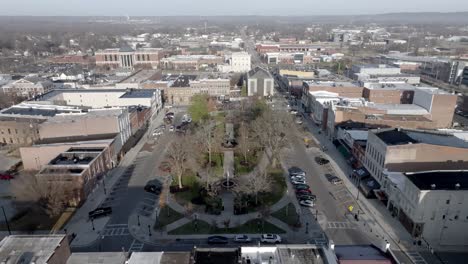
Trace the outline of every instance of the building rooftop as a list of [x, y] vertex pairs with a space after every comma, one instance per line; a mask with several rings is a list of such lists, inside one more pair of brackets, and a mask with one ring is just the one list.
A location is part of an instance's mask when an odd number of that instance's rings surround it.
[[338, 82], [332, 81], [305, 81], [309, 87], [358, 87], [360, 86], [355, 83], [349, 82], [342, 82], [336, 81]]
[[386, 111], [387, 114], [392, 115], [409, 115], [407, 116], [416, 115], [426, 115], [430, 113], [424, 108], [418, 105], [414, 104], [380, 104], [370, 103], [366, 106], [380, 110]]
[[116, 133], [110, 133], [108, 134], [101, 134], [89, 135], [73, 136], [65, 137], [49, 138], [41, 139], [35, 142], [39, 145], [44, 144], [66, 143], [83, 142], [101, 140], [113, 140], [120, 134]]
[[255, 68], [249, 71], [248, 74], [248, 78], [253, 78], [251, 77], [260, 78], [272, 78], [271, 74], [266, 70], [260, 67], [255, 67]]
[[[385, 254], [378, 248], [372, 245], [353, 245], [351, 246], [335, 246], [335, 251], [338, 261], [351, 260], [363, 261], [368, 260], [372, 260], [379, 261], [378, 263], [386, 264], [386, 263], [390, 264], [391, 262], [389, 258], [385, 256]], [[389, 262], [382, 262], [386, 260]]]
[[194, 257], [195, 263], [200, 264], [211, 264], [215, 263], [232, 264], [239, 264], [239, 248], [198, 248], [195, 250]]
[[399, 68], [399, 67], [391, 65], [385, 64], [359, 64], [357, 65], [352, 65], [354, 66], [365, 69], [376, 68]]
[[75, 107], [66, 106], [52, 105], [35, 104], [29, 103], [20, 103], [22, 104], [15, 105], [11, 107], [1, 111], [0, 114], [5, 115], [14, 115], [31, 116], [35, 116], [52, 117], [58, 114], [69, 113], [78, 113], [82, 112], [82, 109]]
[[29, 263], [44, 264], [48, 263], [49, 258], [54, 254], [56, 249], [60, 247], [64, 239], [66, 238], [65, 235], [11, 235], [4, 238], [0, 243], [0, 262], [5, 263]]
[[392, 129], [388, 130], [374, 131], [378, 137], [382, 140], [388, 145], [399, 145], [412, 144], [423, 143], [433, 145], [437, 145], [450, 147], [463, 148], [468, 148], [468, 141], [464, 139], [466, 139], [467, 132], [434, 131], [423, 130], [401, 129]]
[[128, 259], [128, 264], [160, 264], [161, 262], [162, 256], [166, 253], [160, 252], [133, 252], [129, 260]]
[[85, 253], [73, 253], [65, 264], [124, 264], [126, 260], [125, 255], [121, 252], [89, 252]]
[[154, 96], [155, 90], [153, 89], [128, 89], [124, 94], [119, 97], [122, 98], [151, 98]]
[[455, 171], [435, 171], [413, 172], [408, 172], [404, 174], [407, 178], [421, 190], [468, 190], [468, 171], [464, 170], [459, 170]]

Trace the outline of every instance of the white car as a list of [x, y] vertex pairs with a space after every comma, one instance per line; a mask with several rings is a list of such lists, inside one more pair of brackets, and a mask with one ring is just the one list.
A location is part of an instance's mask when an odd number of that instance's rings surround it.
[[305, 176], [291, 176], [290, 179], [293, 180], [305, 180]]
[[290, 173], [290, 177], [305, 177], [305, 175], [306, 175], [304, 171], [300, 171], [302, 172], [292, 172]]
[[299, 203], [301, 206], [309, 207], [313, 207], [315, 205], [314, 202], [315, 201], [309, 200], [300, 200]]
[[304, 180], [294, 179], [296, 180], [291, 180], [291, 183], [295, 185], [298, 184], [306, 184], [306, 181]]
[[295, 110], [291, 110], [290, 113], [294, 115], [296, 115], [298, 112]]
[[175, 129], [173, 125], [172, 124], [169, 128], [170, 133], [171, 132], [174, 132], [174, 128]]
[[251, 242], [251, 238], [249, 236], [245, 235], [237, 235], [234, 237], [234, 241], [240, 243], [246, 243]]
[[263, 243], [281, 243], [281, 237], [279, 235], [275, 234], [262, 234], [261, 237], [260, 241]]
[[155, 136], [159, 136], [163, 134], [163, 131], [161, 130], [154, 130], [152, 135]]

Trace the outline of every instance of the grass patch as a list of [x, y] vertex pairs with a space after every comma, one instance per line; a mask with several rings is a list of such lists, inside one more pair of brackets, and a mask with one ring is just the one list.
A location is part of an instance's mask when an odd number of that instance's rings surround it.
[[[174, 198], [175, 196], [176, 201], [182, 205], [185, 205], [192, 201], [192, 199], [198, 197], [201, 189], [201, 187], [196, 176], [193, 172], [189, 171], [187, 171], [185, 175], [182, 178], [182, 185], [189, 188], [187, 191], [174, 193]], [[172, 186], [178, 186], [177, 179], [176, 179], [172, 181]]]
[[255, 154], [249, 154], [247, 158], [248, 162], [248, 164], [243, 164], [244, 158], [242, 154], [240, 153], [235, 152], [234, 155], [234, 166], [235, 174], [238, 175], [246, 174], [252, 172], [256, 166], [258, 161], [257, 155]]
[[154, 226], [154, 229], [159, 229], [182, 218], [184, 217], [182, 214], [174, 210], [170, 207], [168, 206], [164, 206], [160, 211], [157, 219]]
[[256, 219], [248, 221], [244, 224], [237, 227], [231, 228], [220, 228], [210, 224], [204, 221], [199, 220], [195, 220], [188, 223], [167, 233], [171, 235], [177, 235], [200, 234], [249, 234], [268, 233], [272, 233], [281, 234], [286, 232], [284, 230], [266, 221]]
[[[10, 229], [13, 231], [25, 231], [30, 232], [38, 230], [51, 230], [54, 225], [57, 221], [60, 215], [53, 218], [49, 217], [43, 210], [37, 210], [30, 208], [21, 211], [15, 214], [9, 222]], [[0, 231], [8, 231], [5, 221], [0, 224]]]
[[288, 205], [273, 213], [270, 215], [282, 221], [290, 226], [297, 226], [300, 224], [299, 220], [299, 216], [295, 210], [295, 206], [291, 203], [288, 204]]

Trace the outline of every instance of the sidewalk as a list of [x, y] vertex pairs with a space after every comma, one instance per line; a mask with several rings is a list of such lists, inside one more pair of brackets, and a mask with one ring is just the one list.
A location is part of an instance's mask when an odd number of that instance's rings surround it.
[[[427, 248], [413, 245], [413, 240], [408, 232], [404, 228], [395, 218], [391, 217], [390, 213], [379, 201], [367, 199], [363, 197], [356, 201], [360, 208], [359, 221], [356, 221], [352, 215], [350, 221], [357, 223], [365, 233], [369, 235], [378, 246], [380, 246], [388, 241], [391, 249], [399, 251], [427, 251]], [[341, 154], [327, 137], [323, 133], [317, 134], [318, 129], [310, 119], [305, 119], [310, 131], [321, 146], [327, 147], [327, 151], [320, 154], [329, 159], [331, 165], [346, 187], [352, 194], [357, 196], [358, 190], [354, 183], [347, 177], [352, 173], [352, 169], [347, 163]], [[404, 261], [407, 264], [412, 262], [406, 255]]]
[[[131, 149], [125, 155], [119, 165], [108, 172], [104, 177], [104, 185], [102, 180], [98, 184], [81, 207], [77, 209], [74, 215], [66, 225], [63, 230], [68, 234], [74, 234], [76, 235], [71, 244], [72, 247], [83, 247], [91, 244], [100, 237], [101, 232], [105, 227], [110, 218], [111, 217], [104, 217], [94, 220], [93, 223], [89, 220], [88, 213], [100, 206], [109, 195], [116, 182], [117, 182], [124, 172], [133, 162], [142, 148], [146, 144], [148, 137], [147, 135], [143, 135], [139, 142]], [[146, 132], [149, 136], [152, 130], [150, 129], [153, 125], [153, 123], [159, 123], [158, 121], [162, 120], [161, 113], [153, 119], [152, 124]], [[104, 188], [106, 189], [106, 193], [104, 193]], [[94, 222], [94, 231], [92, 226]]]

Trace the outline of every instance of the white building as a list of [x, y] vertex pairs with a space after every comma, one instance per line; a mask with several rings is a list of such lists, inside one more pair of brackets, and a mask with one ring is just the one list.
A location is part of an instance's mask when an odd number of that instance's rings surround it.
[[369, 78], [370, 75], [397, 75], [401, 74], [401, 71], [399, 67], [397, 67], [385, 64], [367, 64], [363, 65], [352, 65], [352, 67], [348, 75], [348, 77], [349, 77], [355, 80], [361, 80]]
[[67, 105], [88, 107], [95, 108], [122, 107], [131, 106], [145, 106], [151, 108], [151, 115], [157, 113], [162, 107], [161, 91], [158, 89], [72, 89], [68, 90], [64, 89], [65, 90], [54, 90], [41, 96], [38, 100], [46, 101], [50, 101], [54, 103], [59, 103]]
[[248, 96], [272, 96], [274, 93], [274, 82], [273, 78], [269, 72], [259, 67], [258, 67], [248, 72]]
[[231, 61], [230, 63], [231, 67], [231, 71], [236, 72], [247, 72], [251, 70], [251, 57], [249, 53], [245, 52], [234, 52], [236, 53], [232, 53]]
[[390, 186], [387, 190], [388, 200], [388, 208], [392, 213], [414, 237], [422, 240], [424, 245], [427, 243], [435, 250], [444, 246], [468, 246], [468, 208], [465, 203], [468, 203], [468, 171], [462, 170], [445, 170], [440, 171], [423, 171], [403, 173], [401, 172], [385, 172], [386, 176], [390, 182]]

